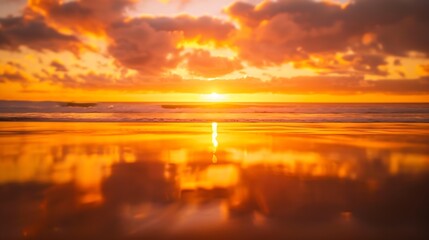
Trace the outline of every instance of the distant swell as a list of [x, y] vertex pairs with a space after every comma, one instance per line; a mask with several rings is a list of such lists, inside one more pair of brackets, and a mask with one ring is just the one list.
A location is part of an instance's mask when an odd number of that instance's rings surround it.
[[313, 122], [317, 123], [330, 122], [348, 122], [357, 123], [390, 122], [429, 123], [429, 103], [390, 103], [386, 104], [380, 103], [286, 103], [155, 103], [120, 103], [116, 102], [82, 103], [47, 102], [13, 101], [0, 101], [0, 121], [39, 122], [191, 122], [283, 122], [287, 123], [298, 122]]
[[291, 117], [277, 118], [268, 116], [261, 118], [255, 118], [251, 116], [243, 116], [242, 118], [226, 117], [203, 117], [199, 118], [195, 116], [191, 118], [178, 118], [170, 117], [166, 118], [158, 117], [148, 117], [146, 118], [142, 117], [126, 118], [118, 117], [96, 118], [74, 117], [65, 118], [45, 117], [4, 117], [0, 117], [0, 122], [146, 122], [144, 123], [157, 122], [191, 123], [204, 122], [259, 122], [294, 123], [336, 123], [334, 122], [343, 123], [375, 123], [379, 122], [394, 123], [429, 123], [429, 116], [421, 117], [412, 117], [382, 116], [361, 118], [350, 116], [328, 117], [330, 116], [306, 117], [301, 118]]

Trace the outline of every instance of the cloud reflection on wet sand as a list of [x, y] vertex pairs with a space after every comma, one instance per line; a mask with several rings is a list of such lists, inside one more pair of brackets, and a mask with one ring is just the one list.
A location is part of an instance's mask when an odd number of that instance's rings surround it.
[[325, 237], [335, 239], [387, 238], [394, 239], [424, 238], [428, 236], [429, 214], [427, 187], [429, 183], [429, 129], [423, 124], [216, 124], [216, 135], [212, 124], [31, 123], [2, 123], [0, 139], [0, 232], [8, 239], [30, 237], [45, 239], [75, 239], [98, 238], [145, 239], [170, 238], [237, 239], [284, 238], [303, 239]]

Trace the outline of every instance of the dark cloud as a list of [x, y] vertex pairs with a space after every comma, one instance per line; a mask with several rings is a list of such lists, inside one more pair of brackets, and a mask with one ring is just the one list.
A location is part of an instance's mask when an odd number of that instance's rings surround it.
[[205, 77], [216, 77], [225, 75], [233, 72], [242, 68], [240, 61], [236, 59], [230, 59], [223, 57], [216, 57], [211, 55], [210, 52], [202, 50], [197, 50], [193, 52], [188, 54], [187, 55], [187, 69], [193, 74]]
[[284, 62], [308, 59], [310, 55], [316, 54], [321, 55], [331, 55], [337, 52], [352, 50], [363, 56], [377, 52], [378, 54], [404, 56], [414, 51], [429, 55], [429, 33], [426, 29], [429, 23], [429, 18], [423, 9], [429, 9], [429, 1], [423, 0], [357, 0], [353, 1], [345, 7], [321, 1], [301, 0], [281, 0], [277, 1], [267, 1], [257, 6], [242, 2], [233, 3], [226, 11], [231, 17], [238, 21], [241, 27], [250, 34], [239, 32], [235, 42], [238, 47], [240, 56], [254, 65], [260, 66], [278, 64]]
[[402, 61], [399, 59], [395, 59], [393, 64], [396, 66], [402, 66]]
[[175, 17], [166, 17], [140, 18], [140, 21], [146, 21], [150, 26], [159, 31], [180, 31], [186, 39], [194, 39], [200, 42], [214, 41], [214, 43], [228, 40], [228, 39], [235, 29], [232, 23], [224, 22], [218, 19], [206, 16], [196, 18], [186, 15], [183, 15]]
[[228, 41], [235, 28], [232, 24], [211, 17], [205, 16], [196, 18], [185, 15], [173, 17], [142, 17], [125, 19], [124, 11], [132, 6], [137, 1], [131, 0], [88, 0], [63, 2], [58, 0], [42, 0], [38, 1], [29, 1], [29, 11], [45, 16], [48, 22], [54, 26], [73, 30], [77, 33], [82, 32], [89, 32], [97, 34], [104, 34], [109, 40], [108, 52], [123, 66], [136, 70], [147, 75], [158, 75], [176, 66], [184, 58], [180, 54], [182, 50], [179, 44], [183, 40], [195, 41], [199, 43], [213, 43], [217, 45], [224, 41]]
[[331, 26], [341, 19], [341, 7], [338, 5], [330, 4], [323, 2], [319, 2], [308, 0], [281, 0], [277, 1], [266, 1], [257, 6], [252, 5], [249, 3], [239, 2], [235, 3], [227, 9], [227, 13], [234, 17], [244, 21], [245, 24], [249, 26], [255, 26], [260, 25], [261, 21], [269, 20], [278, 15], [288, 15], [292, 20], [306, 29], [311, 29], [321, 27], [327, 27]]
[[50, 65], [52, 67], [56, 70], [54, 71], [61, 72], [67, 72], [67, 68], [64, 65], [57, 61], [52, 61]]
[[110, 75], [93, 73], [73, 77], [68, 75], [51, 77], [50, 80], [56, 83], [67, 87], [79, 89], [104, 89], [149, 92], [166, 92], [189, 93], [199, 93], [212, 91], [214, 89], [221, 89], [223, 92], [231, 94], [240, 93], [268, 93], [291, 94], [347, 94], [352, 95], [372, 93], [393, 94], [400, 95], [425, 94], [429, 94], [429, 78], [425, 77], [414, 79], [404, 79], [366, 80], [361, 77], [342, 77], [320, 76], [307, 76], [288, 78], [274, 78], [268, 81], [263, 81], [259, 79], [249, 77], [239, 79], [217, 80], [208, 81], [206, 80], [184, 79], [176, 76], [153, 78], [144, 75], [124, 76], [117, 78]]
[[353, 70], [360, 72], [376, 75], [387, 75], [388, 73], [380, 68], [380, 67], [385, 66], [388, 64], [387, 63], [384, 57], [385, 56], [373, 54], [349, 54], [344, 56], [343, 57], [344, 60], [351, 63]]
[[63, 34], [52, 28], [47, 25], [42, 18], [28, 19], [21, 17], [10, 17], [6, 18], [0, 18], [0, 49], [16, 50], [21, 46], [25, 46], [37, 50], [49, 50], [58, 51], [65, 50], [76, 51], [78, 50], [79, 40], [74, 36]]
[[[374, 93], [403, 94], [425, 94], [429, 93], [429, 79], [425, 78], [419, 79], [412, 79], [398, 80], [394, 79], [384, 80], [367, 80], [357, 77], [327, 77], [320, 76], [316, 77], [305, 77], [283, 78], [272, 79], [271, 81], [263, 81], [255, 79], [243, 79], [231, 81], [225, 80], [216, 80], [206, 83], [219, 88], [228, 93], [248, 93], [267, 92], [278, 93], [301, 94], [351, 94]], [[198, 85], [204, 85], [202, 82]]]
[[120, 21], [124, 18], [123, 14], [126, 9], [132, 7], [136, 1], [134, 0], [92, 0], [70, 1], [65, 2], [60, 0], [30, 0], [28, 5], [31, 10], [43, 14], [47, 19], [60, 26], [79, 31], [86, 31], [96, 33], [104, 33], [107, 26], [116, 21]]
[[287, 0], [289, 1], [278, 1], [274, 2], [268, 1], [258, 7], [242, 2], [235, 3], [226, 10], [229, 15], [238, 20], [242, 28], [250, 33], [244, 35], [240, 33], [235, 42], [239, 49], [240, 55], [254, 65], [268, 65], [279, 64], [286, 61], [306, 59], [312, 53], [334, 52], [347, 48], [346, 36], [342, 36], [343, 28], [343, 24], [341, 20], [342, 11], [340, 6], [329, 4], [322, 2]]
[[178, 43], [188, 40], [195, 40], [199, 42], [208, 42], [212, 41], [216, 42], [226, 40], [233, 29], [232, 25], [213, 18], [207, 17], [194, 18], [187, 16], [172, 17], [174, 18], [162, 17], [145, 17], [132, 19], [128, 21], [120, 22], [111, 25], [108, 30], [108, 35], [113, 41], [109, 47], [109, 51], [122, 65], [148, 75], [158, 74], [164, 71], [175, 67], [184, 58], [180, 54], [182, 50]]
[[429, 16], [426, 12], [429, 7], [429, 1], [423, 0], [356, 0], [344, 10], [344, 20], [346, 24], [346, 30], [358, 32], [372, 32], [376, 34], [378, 39], [378, 43], [382, 45], [385, 52], [390, 54], [399, 55], [405, 55], [410, 51], [418, 51], [429, 55], [429, 47], [427, 43], [429, 40], [429, 32], [426, 30], [429, 23]]
[[146, 21], [140, 19], [136, 19], [131, 21], [118, 23], [109, 28], [108, 34], [113, 39], [113, 43], [109, 47], [110, 54], [119, 62], [124, 66], [141, 72], [149, 75], [158, 74], [166, 69], [173, 68], [178, 64], [180, 51], [176, 46], [181, 37], [179, 33], [175, 32], [162, 31], [158, 31], [149, 25]]
[[17, 82], [24, 83], [28, 81], [26, 77], [21, 73], [17, 71], [3, 71], [5, 72], [0, 72], [0, 83], [9, 82]]
[[24, 67], [19, 63], [11, 61], [7, 61], [9, 62], [5, 63], [13, 68], [19, 69], [20, 70], [24, 70]]

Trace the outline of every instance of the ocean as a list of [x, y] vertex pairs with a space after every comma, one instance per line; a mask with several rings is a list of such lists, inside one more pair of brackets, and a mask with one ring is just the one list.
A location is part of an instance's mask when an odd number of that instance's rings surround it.
[[240, 239], [429, 239], [429, 104], [424, 104], [250, 103], [88, 103], [0, 101], [0, 215], [3, 220], [0, 226], [0, 239], [223, 239], [227, 240]]
[[353, 122], [357, 123], [386, 122], [408, 122], [425, 123], [429, 122], [429, 103], [423, 103], [129, 103], [111, 102], [89, 103], [45, 102], [15, 101], [0, 101], [0, 121], [55, 121], [64, 122], [214, 122], [286, 122], [313, 122], [317, 123], [330, 122]]

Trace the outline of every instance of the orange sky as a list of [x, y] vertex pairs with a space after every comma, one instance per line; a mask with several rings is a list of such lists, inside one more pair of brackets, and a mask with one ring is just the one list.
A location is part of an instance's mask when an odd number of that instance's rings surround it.
[[[0, 99], [7, 100], [104, 101], [199, 101], [330, 102], [429, 102], [429, 33], [427, 29], [429, 17], [422, 9], [429, 9], [429, 2], [425, 0], [377, 0], [333, 1], [291, 0], [266, 1], [252, 0], [243, 1], [223, 0], [216, 1], [190, 0], [0, 0]], [[213, 92], [220, 94], [216, 100], [210, 97]]]

